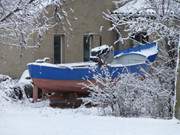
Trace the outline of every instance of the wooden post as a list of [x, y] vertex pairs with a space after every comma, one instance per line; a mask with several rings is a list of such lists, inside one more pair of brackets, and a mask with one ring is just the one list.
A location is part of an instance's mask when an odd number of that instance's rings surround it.
[[38, 98], [38, 87], [35, 85], [33, 85], [33, 102], [37, 102]]

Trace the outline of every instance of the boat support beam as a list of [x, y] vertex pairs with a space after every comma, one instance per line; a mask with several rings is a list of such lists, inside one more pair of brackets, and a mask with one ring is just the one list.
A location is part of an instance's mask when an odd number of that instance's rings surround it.
[[35, 85], [33, 85], [33, 103], [37, 102], [38, 98], [38, 87]]

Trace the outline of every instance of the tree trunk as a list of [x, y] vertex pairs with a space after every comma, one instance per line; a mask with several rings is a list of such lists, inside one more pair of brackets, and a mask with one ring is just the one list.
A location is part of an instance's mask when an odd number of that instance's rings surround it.
[[178, 119], [180, 119], [180, 73], [179, 75], [180, 71], [180, 68], [178, 68], [177, 82], [176, 89], [176, 99], [175, 112], [175, 117]]
[[[180, 67], [179, 69], [180, 64], [178, 63], [180, 63], [179, 58], [180, 60], [179, 52], [180, 54], [179, 50], [179, 46], [178, 48], [178, 58], [177, 62], [178, 60], [177, 65], [177, 74], [176, 89], [176, 98], [175, 113], [175, 117], [178, 119], [180, 119], [180, 73], [179, 75], [180, 71]], [[180, 36], [179, 38], [179, 42], [178, 45], [179, 43], [178, 47], [180, 44]]]

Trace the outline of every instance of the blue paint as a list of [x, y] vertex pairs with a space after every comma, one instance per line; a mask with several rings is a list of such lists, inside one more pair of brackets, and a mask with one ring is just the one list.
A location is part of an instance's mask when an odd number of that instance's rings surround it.
[[146, 58], [150, 61], [148, 62], [154, 62], [157, 56], [157, 54], [153, 55], [151, 55]]
[[[29, 64], [28, 66], [30, 74], [30, 75], [32, 78], [41, 79], [58, 80], [80, 80], [87, 79], [87, 78], [91, 80], [93, 79], [93, 74], [97, 74], [98, 73], [103, 74], [103, 69], [97, 66], [95, 67], [95, 71], [94, 73], [90, 67], [82, 67], [71, 69], [67, 68], [63, 68], [51, 67], [43, 65]], [[125, 67], [112, 67], [108, 66], [109, 73], [112, 75], [112, 79], [113, 78], [117, 77], [118, 74], [127, 73], [128, 70], [129, 73], [141, 73], [141, 68], [145, 69], [146, 70], [148, 69], [148, 65], [146, 64], [137, 64], [139, 65], [126, 66], [126, 68], [127, 70], [125, 70]]]

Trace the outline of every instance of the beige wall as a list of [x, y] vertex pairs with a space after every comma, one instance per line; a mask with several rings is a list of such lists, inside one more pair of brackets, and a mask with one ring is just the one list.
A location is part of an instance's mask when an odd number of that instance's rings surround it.
[[[107, 31], [111, 26], [110, 22], [106, 21], [102, 16], [102, 12], [113, 8], [113, 4], [111, 0], [76, 0], [74, 1], [66, 4], [68, 5], [66, 9], [68, 11], [69, 4], [74, 11], [73, 16], [69, 17], [70, 23], [71, 21], [73, 31], [69, 30], [65, 32], [67, 35], [67, 43], [65, 51], [65, 62], [83, 61], [83, 35], [86, 33], [97, 33], [102, 35], [103, 43], [104, 44], [108, 44], [112, 45], [114, 41], [114, 36], [112, 32]], [[101, 33], [100, 31], [100, 27], [103, 26], [103, 29]], [[73, 18], [77, 18], [77, 20], [75, 19]]]
[[[39, 58], [49, 57], [52, 58], [52, 45], [50, 38], [50, 36], [46, 36], [42, 43], [44, 45], [37, 48], [20, 48], [19, 46], [5, 45], [0, 44], [0, 74], [5, 74], [10, 76], [14, 78], [15, 78], [19, 77], [22, 73], [27, 67], [27, 63], [33, 62], [34, 61]], [[51, 31], [48, 31], [47, 35], [51, 35]], [[49, 44], [50, 42], [51, 44]]]
[[[39, 58], [49, 57], [53, 63], [53, 54], [54, 54], [53, 50], [54, 34], [65, 34], [65, 44], [63, 47], [63, 63], [72, 62], [76, 62], [83, 61], [83, 35], [86, 33], [97, 33], [102, 35], [102, 43], [112, 45], [114, 41], [115, 36], [113, 32], [108, 32], [107, 29], [112, 25], [102, 17], [102, 12], [108, 10], [106, 9], [113, 10], [113, 5], [112, 0], [69, 0], [64, 4], [64, 8], [68, 13], [68, 18], [71, 23], [71, 27], [69, 27], [65, 21], [63, 28], [61, 24], [57, 25], [54, 29], [49, 30], [45, 36], [39, 48], [24, 48], [22, 49], [18, 47], [10, 46], [0, 45], [1, 49], [0, 50], [0, 74], [6, 74], [11, 76], [15, 78], [20, 76], [22, 72], [26, 69], [26, 64], [35, 60]], [[103, 26], [103, 29], [100, 33], [100, 27]], [[74, 11], [72, 13], [71, 7]]]

